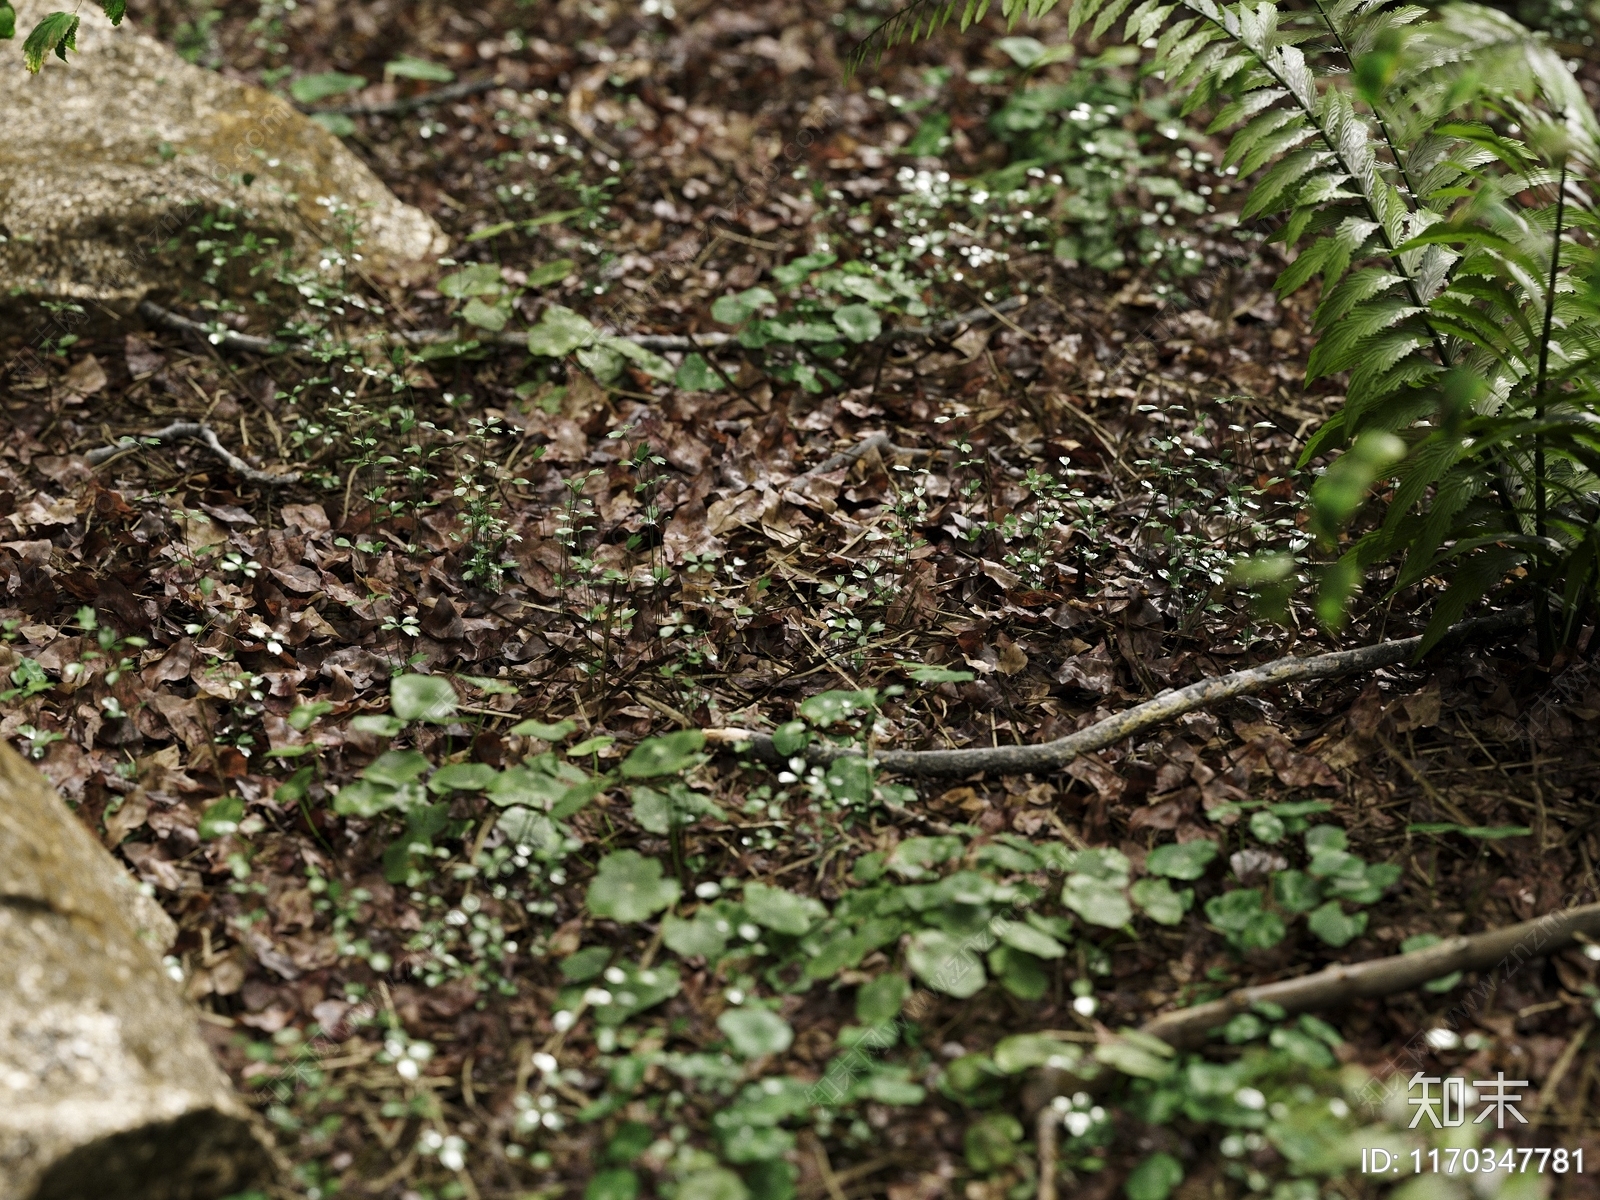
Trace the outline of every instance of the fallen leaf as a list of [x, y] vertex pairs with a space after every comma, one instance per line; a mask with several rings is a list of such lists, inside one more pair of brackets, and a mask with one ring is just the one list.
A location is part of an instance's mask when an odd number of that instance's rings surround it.
[[64, 378], [65, 385], [71, 391], [81, 396], [89, 396], [97, 393], [107, 386], [108, 378], [99, 361], [91, 354], [79, 360], [69, 369]]
[[1111, 658], [1107, 644], [1103, 643], [1086, 654], [1080, 654], [1065, 660], [1056, 673], [1055, 679], [1059, 682], [1076, 686], [1084, 690], [1106, 695], [1115, 691], [1115, 665]]
[[147, 796], [143, 788], [137, 788], [125, 798], [117, 811], [105, 816], [106, 843], [111, 849], [121, 844], [130, 833], [144, 824], [150, 808]]
[[1028, 655], [1015, 643], [1003, 637], [1000, 641], [997, 669], [1001, 675], [1013, 676], [1026, 669], [1029, 663]]

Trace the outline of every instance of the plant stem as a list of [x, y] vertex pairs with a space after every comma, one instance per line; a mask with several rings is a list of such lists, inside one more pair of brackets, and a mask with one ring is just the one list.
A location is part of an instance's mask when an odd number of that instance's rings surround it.
[[[1560, 248], [1563, 230], [1565, 195], [1569, 159], [1563, 155], [1559, 180], [1554, 229], [1540, 345], [1539, 362], [1534, 392], [1534, 411], [1536, 421], [1541, 422], [1545, 414], [1545, 395], [1549, 349], [1553, 326], [1553, 312], [1559, 268]], [[1540, 539], [1545, 539], [1547, 528], [1547, 511], [1545, 438], [1542, 428], [1535, 434], [1534, 469], [1535, 513], [1535, 534]], [[1553, 633], [1548, 605], [1540, 601], [1535, 616], [1541, 661], [1549, 661], [1554, 652]]]

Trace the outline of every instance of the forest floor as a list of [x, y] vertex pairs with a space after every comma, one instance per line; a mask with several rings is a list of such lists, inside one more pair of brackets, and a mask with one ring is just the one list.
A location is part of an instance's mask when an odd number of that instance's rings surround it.
[[[733, 349], [664, 381], [646, 360], [585, 370], [510, 348], [453, 345], [394, 362], [224, 353], [173, 334], [131, 327], [18, 363], [1, 383], [5, 735], [23, 747], [178, 920], [177, 958], [219, 1058], [269, 1122], [292, 1170], [275, 1195], [400, 1197], [846, 1197], [1031, 1196], [1034, 1130], [1000, 1041], [1034, 1031], [1081, 1048], [1178, 1003], [1596, 899], [1599, 669], [1580, 656], [1540, 666], [1529, 639], [1469, 646], [1418, 665], [1241, 699], [1039, 777], [865, 782], [768, 768], [712, 744], [658, 791], [622, 783], [638, 742], [684, 729], [866, 726], [878, 746], [921, 748], [1039, 742], [1172, 687], [1281, 655], [1416, 633], [1435, 583], [1366, 599], [1336, 639], [1295, 603], [1287, 626], [1262, 622], [1226, 574], [1238, 552], [1297, 549], [1304, 440], [1339, 400], [1337, 380], [1307, 389], [1308, 303], [1275, 299], [1276, 249], [1231, 216], [1239, 195], [1211, 145], [1134, 96], [1116, 56], [1039, 68], [1030, 112], [1001, 28], [941, 36], [846, 77], [841, 63], [871, 15], [789, 3], [391, 5], [384, 0], [191, 7], [135, 2], [130, 19], [209, 65], [273, 87], [329, 70], [376, 80], [404, 54], [504, 85], [396, 116], [357, 116], [347, 141], [400, 196], [438, 219], [458, 261], [504, 268], [479, 297], [520, 329], [553, 301], [624, 333], [725, 334], [712, 303], [763, 286], [779, 309], [825, 323], [843, 295], [887, 327], [965, 317], [931, 338], [848, 337], [812, 356]], [[1516, 1144], [1600, 1151], [1596, 960], [1574, 949], [1473, 990], [1473, 979], [1325, 1014], [1343, 1039], [1282, 1027], [1291, 1100], [1398, 1071], [1531, 1081]], [[1162, 1111], [1136, 1086], [1128, 1101], [1069, 1123], [1058, 1171], [1078, 1196], [1120, 1196], [1134, 1166], [1160, 1151], [1181, 1163], [1180, 1198], [1367, 1188], [1353, 1167], [1298, 1158], [1278, 1108]], [[399, 822], [338, 793], [397, 795], [419, 772], [356, 782], [386, 748], [392, 677], [407, 672], [452, 678], [460, 707], [393, 740], [461, 772]], [[1155, 880], [1156, 846], [1219, 845], [1173, 923], [1055, 908], [1055, 877]], [[357, 281], [309, 313], [273, 294], [224, 318], [266, 335], [292, 316], [358, 328], [351, 293], [410, 328], [449, 328], [463, 306], [434, 280], [419, 290]], [[1378, 872], [1329, 936], [1314, 933], [1292, 891], [1307, 820]], [[1037, 922], [984, 959], [998, 980], [965, 996], [925, 960], [1023, 888], [1043, 894]], [[517, 837], [474, 778], [554, 748], [539, 778], [592, 792]], [[292, 487], [247, 483], [193, 442], [137, 449], [90, 468], [85, 452], [177, 419], [204, 419], [262, 467], [305, 472]], [[1267, 879], [1276, 932], [1252, 940], [1208, 902]], [[594, 880], [602, 855], [647, 896], [641, 921]], [[817, 1090], [868, 1026], [893, 1027], [825, 1098]], [[374, 103], [439, 85], [400, 79], [353, 96]], [[1348, 1147], [1371, 1119], [1334, 1099]], [[917, 994], [869, 989], [908, 964]], [[1571, 1173], [1540, 1179], [1568, 1197], [1591, 1186]], [[1246, 1062], [1246, 1029], [1210, 1056]], [[159, 300], [207, 319], [196, 296]]]

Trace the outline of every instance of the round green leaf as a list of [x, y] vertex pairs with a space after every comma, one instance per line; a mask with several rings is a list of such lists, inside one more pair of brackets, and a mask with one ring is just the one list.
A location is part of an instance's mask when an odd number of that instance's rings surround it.
[[993, 1056], [996, 1066], [1006, 1074], [1018, 1074], [1039, 1066], [1049, 1066], [1065, 1070], [1074, 1068], [1081, 1059], [1083, 1052], [1079, 1047], [1037, 1034], [1021, 1034], [1002, 1039], [995, 1047]]
[[743, 895], [744, 907], [753, 921], [769, 929], [792, 936], [801, 936], [808, 932], [815, 923], [826, 918], [827, 910], [819, 901], [757, 882], [746, 885]]
[[1172, 926], [1179, 924], [1193, 901], [1193, 889], [1174, 890], [1166, 879], [1147, 879], [1138, 880], [1130, 889], [1130, 897], [1150, 918], [1160, 924]]
[[1205, 910], [1207, 917], [1217, 928], [1230, 933], [1242, 930], [1254, 916], [1263, 910], [1262, 894], [1254, 889], [1235, 889], [1206, 901]]
[[568, 719], [555, 723], [547, 723], [530, 719], [518, 723], [509, 730], [511, 734], [536, 738], [550, 742], [559, 742], [576, 729], [576, 724]]
[[417, 780], [429, 767], [428, 759], [417, 750], [391, 750], [382, 754], [363, 770], [362, 777], [371, 782], [392, 787], [399, 787]]
[[724, 385], [724, 380], [703, 356], [697, 353], [686, 354], [674, 377], [675, 386], [683, 390], [701, 392], [720, 390]]
[[877, 695], [874, 688], [856, 691], [830, 690], [819, 693], [806, 699], [799, 707], [800, 715], [817, 726], [826, 726], [847, 718], [859, 712], [869, 711], [876, 705]]
[[650, 778], [678, 773], [695, 765], [706, 738], [702, 730], [692, 729], [646, 740], [638, 745], [621, 764], [620, 773], [627, 778]]
[[783, 1052], [789, 1048], [794, 1038], [793, 1028], [781, 1016], [766, 1009], [752, 1008], [736, 1008], [723, 1012], [717, 1019], [718, 1027], [729, 1040], [736, 1052], [743, 1058], [750, 1059]]
[[1314, 855], [1327, 851], [1345, 851], [1348, 847], [1348, 837], [1344, 830], [1336, 826], [1324, 824], [1312, 827], [1305, 833], [1305, 842], [1308, 853]]
[[738, 1175], [728, 1169], [719, 1167], [695, 1172], [685, 1177], [679, 1185], [675, 1200], [750, 1200], [750, 1193]]
[[499, 773], [486, 763], [464, 762], [446, 765], [434, 773], [427, 782], [431, 791], [440, 792], [448, 790], [479, 791], [487, 789]]
[[547, 854], [559, 851], [564, 840], [561, 830], [546, 814], [521, 806], [511, 806], [499, 815], [496, 823], [513, 845], [522, 846]]
[[1050, 981], [1042, 960], [1033, 955], [1006, 945], [994, 947], [988, 957], [989, 969], [1000, 981], [1005, 990], [1020, 999], [1034, 1001], [1041, 999], [1048, 990]]
[[1062, 869], [1126, 887], [1130, 870], [1129, 859], [1119, 851], [1101, 848], [1070, 852], [1062, 857]]
[[425, 60], [405, 55], [385, 64], [385, 76], [391, 78], [405, 78], [430, 82], [449, 83], [455, 79], [455, 73], [445, 66]]
[[903, 976], [896, 974], [886, 974], [877, 977], [862, 985], [857, 994], [855, 1009], [857, 1019], [865, 1026], [885, 1025], [897, 1018], [910, 991], [910, 984]]
[[1163, 845], [1151, 851], [1146, 860], [1146, 868], [1150, 873], [1187, 881], [1199, 879], [1219, 852], [1216, 843], [1202, 839], [1179, 844]]
[[1290, 913], [1308, 913], [1322, 901], [1322, 892], [1318, 881], [1304, 872], [1292, 869], [1273, 873], [1272, 884], [1274, 897], [1280, 906]]
[[350, 723], [351, 729], [386, 737], [393, 737], [403, 729], [405, 723], [395, 716], [388, 714], [362, 714], [353, 718]]
[[455, 714], [458, 702], [457, 693], [449, 680], [442, 677], [408, 674], [393, 678], [390, 685], [391, 707], [396, 717], [404, 721], [421, 720], [438, 723], [450, 720]]
[[586, 982], [596, 977], [606, 968], [612, 955], [611, 949], [603, 946], [594, 946], [579, 950], [561, 961], [558, 965], [562, 976], [570, 982]]
[[732, 931], [732, 922], [709, 907], [703, 906], [689, 920], [669, 914], [663, 920], [663, 942], [676, 954], [683, 958], [702, 957], [712, 961], [720, 956], [726, 948], [727, 940]]
[[777, 727], [772, 733], [773, 745], [779, 754], [787, 756], [794, 755], [804, 748], [810, 738], [810, 733], [804, 721], [794, 720]]
[[606, 855], [600, 862], [598, 871], [587, 892], [587, 904], [592, 914], [625, 923], [642, 921], [675, 903], [681, 890], [677, 880], [664, 879], [662, 865], [658, 860], [646, 858], [634, 851], [626, 850]]
[[1095, 1060], [1106, 1064], [1127, 1075], [1160, 1081], [1170, 1077], [1176, 1069], [1169, 1057], [1170, 1048], [1165, 1055], [1149, 1047], [1136, 1044], [1125, 1033], [1122, 1038], [1096, 1046], [1093, 1053]]
[[852, 342], [863, 343], [876, 339], [882, 333], [882, 322], [878, 313], [868, 304], [853, 304], [844, 306], [834, 311], [833, 316], [834, 323]]
[[510, 308], [488, 303], [474, 296], [461, 311], [462, 319], [475, 327], [492, 332], [499, 332], [504, 329], [510, 318]]
[[995, 45], [1006, 54], [1018, 67], [1027, 68], [1033, 66], [1043, 57], [1046, 51], [1045, 45], [1036, 38], [1025, 36], [1014, 36], [997, 40]]
[[988, 1173], [1009, 1165], [1016, 1157], [1023, 1132], [1022, 1124], [1010, 1113], [990, 1113], [979, 1118], [967, 1128], [964, 1138], [964, 1152], [968, 1164], [975, 1172]]
[[619, 1168], [600, 1171], [591, 1178], [584, 1191], [584, 1200], [635, 1200], [639, 1192], [639, 1179], [631, 1169]]
[[1286, 835], [1287, 831], [1284, 821], [1279, 817], [1268, 811], [1259, 811], [1251, 816], [1249, 827], [1253, 836], [1264, 843], [1275, 844], [1281, 841]]
[[959, 998], [970, 997], [988, 982], [984, 968], [976, 953], [962, 940], [938, 930], [923, 930], [912, 936], [907, 953], [907, 960], [913, 972], [934, 990]]
[[1068, 877], [1062, 895], [1062, 902], [1089, 924], [1118, 929], [1132, 919], [1132, 910], [1122, 885], [1083, 874], [1073, 874]]
[[742, 1164], [779, 1160], [792, 1149], [795, 1143], [795, 1135], [779, 1127], [741, 1124], [725, 1137], [722, 1144], [722, 1156], [725, 1161]]
[[500, 293], [504, 287], [499, 267], [491, 263], [475, 263], [442, 278], [437, 285], [440, 293], [452, 299], [460, 299]]
[[396, 788], [363, 779], [359, 779], [341, 788], [334, 797], [333, 809], [336, 815], [369, 818], [395, 807], [399, 800], [399, 793]]
[[1175, 1157], [1165, 1152], [1157, 1152], [1139, 1164], [1130, 1174], [1124, 1186], [1125, 1193], [1129, 1200], [1165, 1200], [1183, 1179], [1184, 1173], [1181, 1165]]
[[991, 929], [1005, 945], [1040, 958], [1051, 959], [1062, 957], [1065, 953], [1065, 948], [1056, 938], [1025, 923], [997, 918], [991, 923]]
[[593, 325], [584, 317], [570, 309], [559, 305], [549, 305], [542, 314], [540, 322], [529, 331], [527, 346], [531, 354], [555, 358], [560, 358], [597, 340], [597, 333]]
[[207, 840], [225, 836], [236, 832], [245, 812], [245, 803], [242, 797], [234, 795], [220, 797], [206, 807], [199, 821], [198, 833], [201, 838]]
[[334, 96], [343, 94], [366, 86], [367, 80], [362, 76], [337, 72], [325, 72], [302, 77], [289, 84], [289, 92], [296, 102], [306, 105], [314, 104]]
[[1311, 912], [1307, 922], [1309, 928], [1324, 942], [1335, 947], [1342, 947], [1365, 931], [1368, 917], [1364, 912], [1351, 915], [1344, 912], [1338, 901], [1330, 900]]

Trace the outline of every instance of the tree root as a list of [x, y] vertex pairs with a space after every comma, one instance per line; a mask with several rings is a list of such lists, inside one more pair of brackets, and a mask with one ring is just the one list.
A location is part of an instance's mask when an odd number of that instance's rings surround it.
[[[215, 330], [145, 299], [136, 307], [139, 316], [151, 325], [196, 337], [220, 349], [262, 354], [291, 354], [304, 352], [302, 344], [224, 330]], [[940, 341], [973, 324], [1025, 306], [1028, 297], [1014, 296], [985, 308], [971, 310], [929, 326], [910, 326], [884, 329], [878, 340], [889, 343], [905, 341]], [[388, 344], [426, 346], [465, 340], [526, 349], [527, 331], [476, 331], [467, 338], [453, 329], [396, 331], [376, 335]], [[701, 351], [739, 345], [735, 335], [715, 331], [692, 335], [658, 334], [625, 334], [609, 335], [653, 351]]]
[[[1004, 774], [1057, 771], [1082, 755], [1103, 749], [1182, 715], [1239, 696], [1294, 682], [1336, 677], [1404, 662], [1415, 657], [1423, 646], [1421, 635], [1360, 648], [1304, 657], [1290, 656], [1173, 690], [1056, 740], [1036, 744], [944, 750], [877, 750], [872, 757], [879, 768], [899, 774], [950, 777], [989, 771]], [[1483, 637], [1526, 626], [1528, 614], [1520, 610], [1469, 620], [1452, 627], [1445, 636], [1448, 641]], [[707, 730], [707, 740], [727, 744], [747, 744], [757, 757], [772, 764], [784, 761], [768, 734], [737, 729]], [[823, 762], [861, 752], [857, 747], [813, 743], [804, 754], [809, 762]]]
[[280, 486], [297, 483], [302, 477], [300, 472], [269, 473], [258, 470], [223, 446], [212, 428], [200, 422], [175, 421], [164, 428], [134, 437], [124, 437], [115, 444], [90, 451], [84, 457], [91, 466], [98, 465], [122, 453], [153, 444], [161, 444], [182, 439], [198, 441], [220, 459], [236, 474], [247, 481], [267, 486]]
[[1272, 1003], [1291, 1014], [1330, 1009], [1355, 999], [1380, 998], [1411, 989], [1454, 972], [1515, 969], [1528, 959], [1551, 955], [1583, 939], [1600, 937], [1600, 903], [1556, 911], [1506, 928], [1446, 939], [1438, 944], [1417, 951], [1353, 964], [1337, 964], [1314, 974], [1253, 987], [1240, 988], [1218, 1000], [1163, 1014], [1145, 1023], [1140, 1030], [1179, 1048], [1197, 1046], [1214, 1029], [1259, 1003]]

